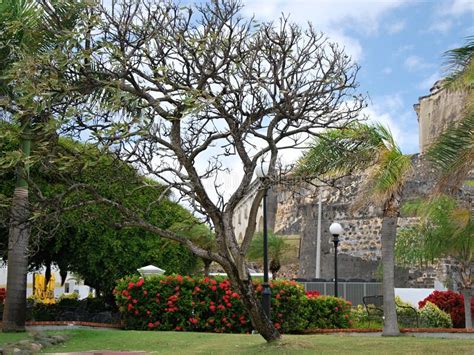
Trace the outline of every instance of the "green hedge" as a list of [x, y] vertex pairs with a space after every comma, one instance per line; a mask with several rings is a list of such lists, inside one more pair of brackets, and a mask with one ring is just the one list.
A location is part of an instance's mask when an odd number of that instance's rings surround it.
[[[152, 277], [145, 279], [134, 276], [120, 280], [114, 292], [124, 325], [128, 329], [178, 330], [195, 331], [245, 333], [253, 330], [251, 322], [240, 300], [240, 296], [231, 286], [229, 280], [222, 278], [203, 278], [197, 279], [177, 275]], [[294, 281], [281, 280], [271, 282], [272, 296], [272, 319], [276, 327], [283, 333], [298, 333], [309, 328], [347, 328], [350, 324], [350, 303], [333, 297], [307, 297], [302, 286]], [[263, 288], [260, 282], [254, 282], [256, 293], [260, 299]]]

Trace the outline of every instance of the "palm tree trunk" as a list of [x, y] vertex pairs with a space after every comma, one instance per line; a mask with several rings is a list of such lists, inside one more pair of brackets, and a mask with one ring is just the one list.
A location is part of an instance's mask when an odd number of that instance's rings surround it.
[[[29, 217], [30, 217], [27, 176], [29, 172], [27, 160], [24, 164], [20, 162], [17, 168], [16, 176], [17, 180], [11, 208], [8, 249], [8, 261], [7, 288], [3, 318], [3, 332], [25, 331], [26, 309], [26, 295], [27, 277], [28, 259], [27, 252], [30, 233], [30, 226]], [[31, 132], [29, 119], [26, 119], [22, 136], [21, 147], [24, 159], [28, 159], [30, 154], [31, 138]]]
[[397, 217], [393, 216], [389, 217], [384, 217], [382, 223], [381, 237], [383, 269], [383, 280], [382, 284], [383, 290], [383, 298], [384, 316], [383, 335], [386, 336], [396, 336], [400, 335], [396, 311], [394, 285], [395, 256], [394, 253], [397, 224]]
[[464, 297], [465, 320], [465, 328], [473, 328], [472, 315], [471, 311], [472, 293], [472, 289], [470, 288], [465, 288], [461, 291]]

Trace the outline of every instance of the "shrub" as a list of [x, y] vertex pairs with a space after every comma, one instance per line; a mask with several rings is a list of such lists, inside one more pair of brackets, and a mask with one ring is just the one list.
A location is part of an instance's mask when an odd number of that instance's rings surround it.
[[308, 298], [312, 298], [320, 296], [320, 293], [318, 291], [312, 290], [314, 291], [306, 291], [305, 293]]
[[424, 306], [420, 311], [420, 324], [422, 327], [437, 328], [452, 328], [453, 324], [450, 315], [440, 309], [434, 304], [428, 301], [427, 301]]
[[3, 304], [6, 296], [6, 289], [4, 288], [0, 288], [0, 305]]
[[331, 296], [321, 296], [317, 297], [308, 297], [306, 301], [308, 309], [309, 309], [308, 328], [348, 328], [352, 325], [351, 310], [351, 303], [342, 299]]
[[[220, 278], [211, 278], [195, 279], [178, 275], [150, 277], [145, 280], [136, 276], [129, 277], [119, 281], [114, 292], [122, 317], [125, 327], [131, 329], [178, 330], [245, 333], [252, 331], [252, 325], [240, 299], [240, 295], [232, 288], [228, 279]], [[307, 299], [302, 286], [293, 281], [281, 280], [269, 283], [272, 290], [272, 319], [277, 329], [284, 333], [295, 333], [302, 332], [310, 323], [322, 328], [315, 320], [319, 314], [327, 314], [329, 309], [337, 308], [343, 300], [322, 298], [317, 302], [312, 302], [320, 297]], [[324, 323], [328, 327], [347, 326], [348, 321], [344, 322], [336, 316], [330, 319], [338, 320], [338, 324]], [[261, 282], [254, 282], [257, 297], [261, 298], [263, 289]], [[340, 313], [345, 312], [346, 306], [342, 305]]]
[[[458, 328], [465, 328], [464, 296], [460, 294], [452, 291], [435, 291], [423, 300], [419, 302], [419, 309], [423, 308], [428, 301], [434, 304], [442, 310], [450, 315], [453, 323], [453, 327]], [[471, 303], [471, 311], [474, 315], [474, 299]]]

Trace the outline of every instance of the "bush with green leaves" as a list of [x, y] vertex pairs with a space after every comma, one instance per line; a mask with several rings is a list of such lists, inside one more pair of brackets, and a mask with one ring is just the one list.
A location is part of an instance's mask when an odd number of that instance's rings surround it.
[[339, 329], [344, 328], [348, 328], [352, 325], [351, 312], [351, 303], [345, 300], [331, 296], [320, 296], [316, 297], [308, 297], [305, 302], [306, 302], [308, 310], [308, 323], [307, 328], [312, 329], [317, 328], [321, 329], [328, 328], [335, 328]]
[[[228, 279], [222, 278], [192, 278], [188, 276], [173, 275], [169, 276], [150, 277], [145, 279], [136, 276], [128, 277], [119, 281], [114, 292], [126, 329], [174, 330], [245, 333], [253, 330], [250, 320], [240, 300], [240, 294], [232, 288]], [[307, 297], [302, 286], [294, 281], [278, 280], [270, 283], [272, 294], [272, 319], [275, 327], [284, 333], [300, 333], [309, 328], [346, 328], [350, 326], [350, 304], [344, 300], [332, 297]], [[260, 281], [253, 281], [257, 295], [261, 300], [263, 287]]]
[[453, 324], [451, 318], [449, 314], [443, 311], [434, 304], [428, 301], [424, 306], [419, 312], [420, 316], [420, 326], [430, 328], [452, 328]]

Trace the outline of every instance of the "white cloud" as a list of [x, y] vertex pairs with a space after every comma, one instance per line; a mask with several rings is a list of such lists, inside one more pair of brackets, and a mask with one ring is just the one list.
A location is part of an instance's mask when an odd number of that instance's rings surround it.
[[386, 68], [383, 68], [382, 72], [384, 73], [382, 74], [388, 75], [392, 73], [393, 69], [390, 67], [385, 67]]
[[[432, 32], [447, 33], [453, 26], [455, 20], [462, 16], [469, 15], [471, 16], [471, 21], [474, 20], [474, 0], [452, 0], [450, 1], [445, 1], [436, 3], [436, 6], [434, 19], [431, 25], [426, 32]], [[470, 32], [467, 34], [471, 34]]]
[[400, 55], [411, 51], [415, 48], [413, 44], [407, 44], [409, 45], [404, 45], [398, 48], [396, 52], [397, 55]]
[[410, 71], [413, 71], [425, 69], [432, 67], [433, 67], [433, 64], [428, 63], [423, 59], [420, 57], [415, 55], [411, 55], [406, 58], [404, 62], [404, 66]]
[[356, 61], [362, 59], [363, 51], [361, 43], [354, 36], [355, 32], [367, 35], [375, 33], [379, 28], [383, 16], [390, 11], [408, 2], [407, 0], [361, 0], [349, 2], [342, 0], [284, 0], [280, 1], [268, 0], [244, 0], [245, 6], [243, 10], [244, 14], [248, 16], [254, 15], [258, 20], [275, 21], [283, 14], [290, 15], [291, 21], [304, 25], [311, 21], [316, 30], [320, 30], [329, 36], [331, 40], [339, 42], [346, 48], [346, 52]]
[[431, 25], [427, 30], [427, 32], [438, 32], [444, 34], [448, 32], [452, 27], [453, 25], [453, 21], [449, 19], [445, 19], [447, 20], [440, 20], [436, 21], [433, 23]]
[[401, 147], [402, 151], [406, 153], [414, 153], [419, 151], [418, 144], [418, 131], [413, 123], [416, 119], [414, 112], [411, 109], [403, 111], [406, 108], [398, 95], [393, 95], [398, 98], [391, 102], [390, 96], [384, 96], [374, 103], [365, 109], [363, 113], [368, 117], [368, 121], [373, 123], [377, 122], [389, 128], [393, 135], [397, 144]]
[[426, 91], [432, 88], [435, 82], [443, 77], [441, 73], [438, 71], [437, 71], [432, 74], [424, 79], [417, 85], [418, 89], [420, 89]]
[[406, 26], [406, 22], [402, 20], [394, 23], [390, 24], [387, 26], [387, 30], [389, 34], [395, 34], [401, 32]]
[[459, 16], [463, 15], [467, 13], [471, 13], [471, 15], [474, 15], [474, 1], [472, 0], [453, 0], [452, 2], [444, 6], [443, 7], [442, 11], [449, 14], [453, 16]]

